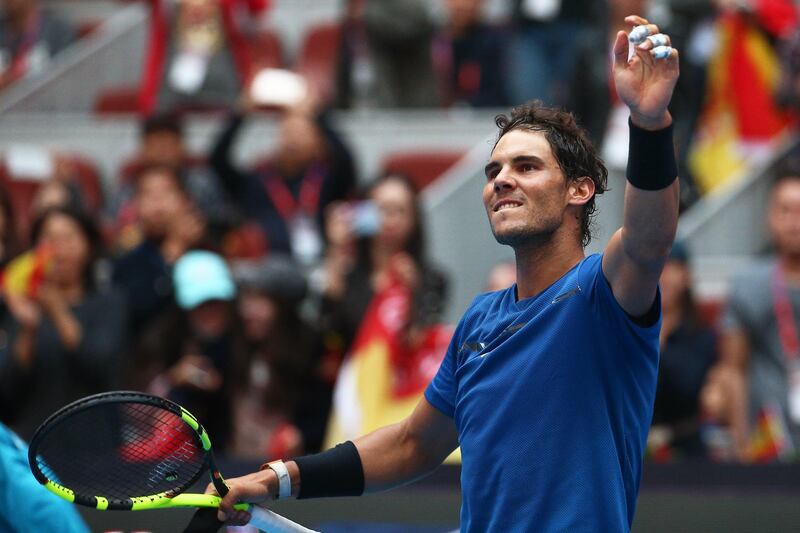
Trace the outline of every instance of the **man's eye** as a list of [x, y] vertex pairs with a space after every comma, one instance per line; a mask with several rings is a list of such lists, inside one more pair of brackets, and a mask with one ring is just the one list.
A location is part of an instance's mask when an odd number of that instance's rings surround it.
[[524, 172], [529, 172], [534, 170], [536, 168], [531, 164], [524, 164], [520, 166], [520, 170]]

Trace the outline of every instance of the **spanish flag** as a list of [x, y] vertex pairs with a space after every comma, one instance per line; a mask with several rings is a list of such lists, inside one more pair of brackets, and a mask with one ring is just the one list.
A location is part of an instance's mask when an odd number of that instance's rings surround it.
[[425, 328], [413, 347], [408, 345], [405, 334], [411, 306], [411, 291], [399, 282], [391, 282], [389, 286], [376, 294], [368, 307], [352, 348], [340, 369], [334, 393], [334, 402], [326, 436], [326, 447], [360, 436], [386, 425], [398, 422], [409, 415], [422, 397], [426, 387], [437, 371], [453, 333], [450, 326], [438, 325]]
[[35, 298], [41, 285], [44, 281], [52, 260], [50, 250], [45, 247], [39, 247], [22, 254], [11, 261], [0, 274], [0, 284], [4, 293], [9, 292], [31, 298]]
[[766, 8], [766, 13], [749, 14], [733, 12], [722, 14], [715, 24], [718, 40], [716, 52], [709, 61], [705, 105], [698, 122], [693, 145], [689, 153], [689, 165], [698, 187], [705, 193], [712, 191], [736, 175], [746, 170], [750, 162], [751, 152], [748, 148], [764, 147], [788, 126], [789, 116], [777, 108], [774, 97], [780, 74], [777, 54], [764, 30], [755, 21], [758, 16], [765, 25], [770, 21], [763, 18], [774, 10]]

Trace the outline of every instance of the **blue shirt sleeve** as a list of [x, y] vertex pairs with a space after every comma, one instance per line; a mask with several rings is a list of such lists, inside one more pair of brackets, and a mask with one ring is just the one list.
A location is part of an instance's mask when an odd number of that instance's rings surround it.
[[656, 308], [657, 320], [648, 326], [640, 326], [633, 317], [626, 312], [619, 303], [614, 295], [610, 284], [602, 270], [602, 254], [595, 254], [586, 258], [580, 268], [578, 275], [578, 282], [581, 290], [589, 300], [594, 308], [602, 311], [620, 322], [636, 330], [651, 331], [655, 328], [656, 332], [660, 331], [661, 314], [660, 289], [657, 290], [653, 304]]
[[27, 448], [17, 436], [0, 423], [0, 531], [57, 531], [67, 533], [90, 533], [74, 506], [50, 492], [37, 482], [29, 468], [27, 457]]
[[445, 356], [437, 373], [426, 389], [424, 395], [428, 402], [448, 417], [454, 418], [456, 390], [455, 374], [457, 349], [455, 334], [451, 341]]
[[461, 333], [463, 330], [465, 318], [462, 318], [455, 330], [444, 358], [437, 373], [432, 380], [426, 389], [424, 395], [427, 401], [437, 409], [447, 416], [452, 418], [454, 417], [457, 387], [456, 379], [457, 359], [460, 343]]

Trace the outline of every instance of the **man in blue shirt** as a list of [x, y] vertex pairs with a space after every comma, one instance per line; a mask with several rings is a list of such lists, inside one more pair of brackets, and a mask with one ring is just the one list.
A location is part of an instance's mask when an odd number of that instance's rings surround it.
[[359, 494], [398, 486], [431, 472], [460, 444], [462, 452], [462, 532], [629, 531], [633, 519], [645, 442], [655, 396], [660, 318], [658, 279], [674, 238], [678, 213], [678, 187], [668, 106], [678, 75], [678, 58], [667, 37], [641, 16], [629, 16], [625, 21], [637, 27], [629, 34], [635, 48], [629, 58], [629, 35], [620, 31], [614, 44], [616, 94], [631, 110], [631, 135], [623, 227], [612, 237], [603, 254], [585, 257], [595, 196], [606, 188], [606, 168], [571, 115], [536, 104], [515, 107], [510, 117], [498, 116], [499, 137], [485, 170], [484, 204], [496, 240], [515, 249], [518, 282], [507, 290], [479, 295], [461, 319], [442, 365], [413, 414], [405, 420], [319, 454], [265, 465], [262, 471], [230, 481], [231, 493], [223, 499], [220, 515], [240, 524], [248, 519], [247, 513], [233, 511], [232, 504], [239, 500], [257, 502], [294, 495], [300, 498]]

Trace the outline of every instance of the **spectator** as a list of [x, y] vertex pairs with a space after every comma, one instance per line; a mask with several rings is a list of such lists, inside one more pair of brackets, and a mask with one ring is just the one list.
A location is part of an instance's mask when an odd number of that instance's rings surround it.
[[116, 291], [99, 289], [94, 282], [94, 272], [101, 249], [99, 232], [91, 219], [81, 212], [67, 207], [48, 210], [35, 221], [32, 232], [32, 242], [47, 252], [49, 260], [43, 268], [41, 285], [24, 294], [6, 290], [4, 296], [11, 313], [3, 325], [5, 343], [0, 352], [0, 396], [2, 416], [25, 438], [29, 438], [44, 418], [67, 403], [87, 395], [113, 388], [121, 374], [121, 355], [126, 344], [127, 328], [125, 296]]
[[[576, 64], [567, 95], [566, 107], [578, 116], [595, 144], [600, 146], [604, 160], [609, 167], [621, 171], [626, 167], [628, 148], [628, 110], [620, 102], [611, 81], [611, 55], [606, 43], [616, 35], [617, 31], [630, 29], [624, 25], [624, 13], [646, 12], [655, 4], [647, 0], [609, 0], [608, 5], [608, 25], [588, 29], [579, 35], [575, 47]], [[707, 62], [715, 47], [711, 21], [713, 11], [710, 0], [697, 1], [671, 0], [669, 13], [673, 20], [668, 29], [661, 29], [665, 33], [669, 33], [672, 45], [681, 50], [681, 74], [676, 86], [676, 95], [669, 106], [674, 120], [675, 138], [681, 183], [681, 204], [684, 209], [698, 199], [699, 193], [690, 174], [687, 161], [689, 146], [702, 105]]]
[[249, 357], [247, 385], [237, 394], [236, 423], [236, 436], [233, 451], [236, 455], [262, 459], [266, 457], [275, 459], [306, 451], [315, 451], [321, 448], [332, 393], [331, 384], [323, 380], [319, 357], [319, 337], [313, 325], [306, 322], [301, 316], [299, 307], [306, 294], [307, 284], [296, 264], [285, 256], [272, 255], [267, 260], [239, 263], [234, 270], [239, 289], [238, 306], [249, 348]]
[[0, 91], [23, 77], [41, 75], [46, 69], [52, 58], [75, 40], [75, 33], [72, 27], [49, 10], [42, 8], [37, 0], [2, 0], [0, 16]]
[[416, 190], [410, 178], [397, 174], [389, 174], [380, 178], [369, 187], [366, 197], [377, 209], [377, 220], [372, 228], [355, 220], [352, 203], [333, 206], [328, 216], [327, 233], [330, 244], [325, 262], [322, 312], [325, 331], [325, 349], [335, 353], [337, 349], [342, 356], [347, 353], [355, 338], [374, 295], [396, 280], [412, 290], [412, 305], [406, 326], [407, 340], [413, 344], [415, 331], [420, 327], [438, 324], [442, 316], [446, 292], [446, 278], [427, 261], [423, 234], [424, 228]]
[[748, 461], [765, 461], [788, 458], [800, 443], [800, 350], [799, 331], [800, 303], [800, 175], [786, 174], [780, 176], [773, 186], [768, 206], [767, 222], [775, 247], [775, 257], [754, 265], [735, 279], [722, 323], [721, 364], [710, 376], [711, 398], [720, 398], [708, 408], [718, 419], [729, 424], [739, 458]]
[[83, 210], [83, 204], [80, 193], [71, 183], [66, 183], [62, 181], [51, 179], [42, 184], [37, 190], [31, 202], [31, 214], [34, 219], [49, 209], [56, 207], [71, 207], [75, 209]]
[[127, 248], [140, 237], [135, 230], [137, 212], [134, 205], [135, 178], [144, 169], [150, 166], [167, 166], [177, 170], [189, 195], [208, 221], [210, 234], [218, 239], [237, 222], [237, 215], [217, 177], [209, 167], [206, 162], [190, 155], [186, 147], [181, 119], [175, 114], [166, 113], [151, 116], [143, 120], [141, 124], [138, 152], [133, 161], [122, 168], [116, 180], [116, 189], [107, 209], [108, 224], [112, 232], [121, 237], [119, 245]]
[[382, 108], [411, 107], [431, 107], [439, 104], [431, 54], [431, 48], [434, 26], [428, 3], [422, 0], [347, 0], [337, 72], [337, 89], [336, 102], [338, 107], [378, 107]]
[[[510, 49], [509, 83], [511, 103], [516, 104], [533, 99], [537, 99], [552, 105], [563, 105], [573, 73], [577, 56], [576, 46], [592, 28], [603, 28], [606, 17], [603, 11], [604, 3], [587, 0], [564, 1], [560, 0], [513, 0], [513, 16], [514, 27]], [[604, 40], [602, 50], [607, 49]]]
[[174, 2], [159, 0], [148, 0], [151, 8], [149, 44], [145, 59], [140, 96], [140, 110], [144, 116], [156, 111], [168, 111], [178, 109], [225, 108], [233, 104], [252, 77], [252, 60], [248, 51], [243, 23], [265, 12], [269, 4], [269, 0], [181, 0]]
[[[310, 97], [286, 111], [281, 120], [278, 143], [269, 163], [254, 172], [244, 172], [233, 164], [231, 153], [234, 141], [246, 116], [240, 113], [233, 114], [227, 126], [219, 138], [211, 156], [211, 163], [232, 197], [245, 216], [259, 223], [264, 232], [270, 251], [290, 253], [302, 264], [315, 263], [323, 250], [322, 228], [322, 213], [331, 202], [343, 199], [349, 194], [356, 181], [354, 165], [349, 150], [332, 127], [326, 115], [318, 112], [316, 99]], [[244, 107], [245, 111], [252, 110], [252, 105], [248, 102]]]
[[700, 394], [709, 370], [716, 361], [716, 336], [714, 331], [702, 323], [691, 287], [691, 276], [688, 252], [684, 245], [676, 242], [664, 267], [660, 280], [662, 304], [662, 325], [660, 337], [661, 350], [658, 379], [650, 443], [654, 448], [657, 459], [686, 458], [702, 458], [707, 455], [701, 429]]
[[130, 311], [131, 329], [135, 336], [153, 319], [173, 301], [171, 266], [184, 252], [202, 242], [205, 234], [205, 221], [188, 197], [183, 187], [183, 182], [173, 167], [153, 166], [144, 169], [134, 181], [135, 191], [134, 203], [143, 239], [140, 244], [119, 258], [114, 266], [112, 281], [126, 292]]
[[506, 84], [507, 74], [505, 53], [506, 47], [501, 34], [481, 19], [484, 0], [446, 0], [447, 16], [445, 26], [434, 41], [434, 60], [442, 89], [443, 101], [446, 105], [458, 104], [479, 107], [503, 106], [508, 104]]
[[[576, 115], [589, 134], [594, 143], [603, 150], [605, 163], [617, 166], [624, 165], [627, 154], [627, 109], [619, 100], [612, 82], [612, 55], [607, 43], [615, 38], [617, 31], [626, 31], [630, 28], [624, 23], [624, 14], [631, 12], [646, 12], [648, 0], [610, 0], [608, 4], [609, 15], [608, 24], [601, 26], [591, 26], [577, 36], [575, 44], [575, 69], [568, 87], [566, 107]], [[605, 144], [610, 144], [614, 148], [619, 147], [612, 156]]]
[[241, 382], [241, 373], [246, 354], [240, 323], [233, 304], [237, 292], [230, 272], [222, 257], [210, 252], [194, 250], [185, 254], [174, 264], [173, 279], [177, 306], [162, 315], [143, 333], [138, 355], [136, 380], [154, 394], [168, 398], [185, 407], [202, 421], [221, 451], [230, 444], [232, 414], [231, 407], [236, 384]]
[[0, 185], [0, 268], [4, 268], [20, 251], [19, 238], [15, 222], [14, 212], [10, 196], [6, 188]]

